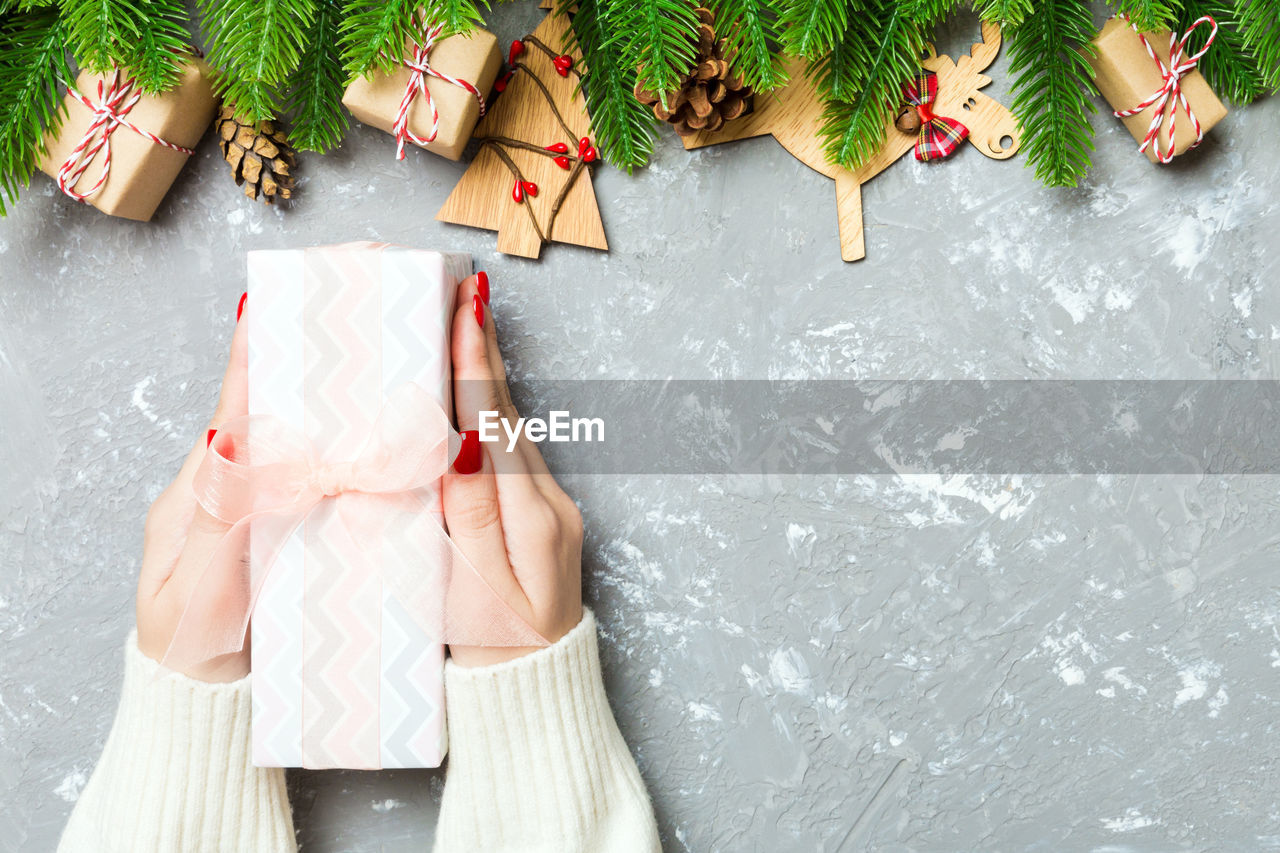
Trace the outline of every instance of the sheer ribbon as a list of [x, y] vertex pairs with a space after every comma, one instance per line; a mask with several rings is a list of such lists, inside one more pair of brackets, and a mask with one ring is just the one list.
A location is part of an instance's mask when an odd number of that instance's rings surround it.
[[351, 461], [324, 465], [304, 437], [282, 420], [271, 416], [244, 416], [221, 425], [193, 481], [197, 501], [211, 516], [230, 527], [198, 579], [162, 664], [178, 670], [242, 649], [255, 602], [280, 552], [307, 519], [329, 504], [349, 542], [341, 553], [360, 555], [346, 571], [375, 573], [434, 643], [493, 646], [545, 646], [548, 642], [518, 613], [527, 605], [512, 578], [486, 577], [450, 540], [423, 492], [445, 474], [460, 445], [444, 411], [420, 386], [406, 382], [385, 401], [360, 452]]

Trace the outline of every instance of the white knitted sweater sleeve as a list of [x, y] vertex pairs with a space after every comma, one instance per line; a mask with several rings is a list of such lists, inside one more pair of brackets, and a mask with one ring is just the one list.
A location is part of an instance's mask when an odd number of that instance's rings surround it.
[[[434, 850], [448, 853], [661, 853], [651, 804], [638, 771], [609, 708], [601, 674], [594, 616], [586, 610], [581, 624], [554, 645], [505, 664], [473, 670], [446, 664], [446, 691], [450, 736], [450, 755]], [[165, 670], [139, 652], [133, 634], [127, 644], [124, 687], [117, 716], [98, 765], [78, 801], [63, 836], [58, 853], [251, 851], [255, 853], [294, 853], [296, 846], [282, 770], [256, 768], [251, 764], [249, 679], [221, 685], [198, 682]]]
[[588, 609], [579, 625], [554, 645], [504, 664], [472, 669], [446, 664], [446, 697], [450, 740], [448, 768], [437, 830], [435, 853], [661, 853], [652, 807], [638, 769], [617, 727], [603, 687], [594, 616]]
[[253, 767], [250, 742], [250, 677], [231, 684], [206, 684], [166, 670], [137, 650], [136, 633], [129, 636], [126, 649], [124, 685], [117, 714], [99, 763], [78, 800], [62, 837], [58, 853], [171, 853], [202, 853], [206, 851], [252, 851], [266, 853], [297, 850], [282, 770]]

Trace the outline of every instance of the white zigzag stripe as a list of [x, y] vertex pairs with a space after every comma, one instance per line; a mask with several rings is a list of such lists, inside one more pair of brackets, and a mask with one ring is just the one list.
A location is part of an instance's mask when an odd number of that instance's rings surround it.
[[[378, 642], [380, 638], [381, 588], [377, 578], [355, 570], [348, 562], [346, 549], [351, 547], [332, 505], [321, 505], [313, 517], [324, 518], [321, 528], [309, 540], [309, 556], [314, 558], [307, 582], [319, 599], [306, 613], [308, 658], [304, 678], [317, 711], [315, 724], [303, 738], [309, 766], [377, 767], [379, 760], [376, 710], [379, 687]], [[372, 309], [377, 304], [370, 291], [378, 283], [351, 279], [341, 251], [321, 253], [308, 271], [306, 312], [316, 320], [303, 323], [308, 329], [309, 362], [307, 374], [309, 429], [326, 462], [351, 458], [364, 440], [381, 398], [376, 382], [377, 353], [368, 335], [377, 333], [381, 318]]]
[[[450, 274], [453, 269], [470, 268], [470, 256], [456, 253], [446, 254], [393, 248], [383, 252], [382, 281], [383, 330], [383, 387], [385, 395], [406, 382], [417, 382], [443, 405], [448, 406], [450, 385], [448, 335], [456, 287], [462, 276]], [[401, 605], [393, 600], [385, 608], [385, 623], [396, 623], [393, 630], [406, 638], [404, 649], [383, 648], [383, 753], [385, 766], [436, 766], [443, 758], [443, 646], [431, 643]], [[403, 541], [387, 542], [389, 559], [413, 559], [414, 555]], [[438, 487], [423, 495], [430, 505], [439, 506]], [[395, 715], [401, 708], [408, 709], [407, 718]]]
[[[302, 707], [301, 664], [302, 623], [302, 584], [301, 537], [297, 534], [286, 546], [262, 591], [258, 611], [252, 624], [252, 651], [255, 680], [253, 695], [254, 762], [263, 766], [301, 766]], [[290, 252], [254, 252], [249, 259], [249, 298], [245, 320], [249, 325], [250, 414], [272, 414], [300, 427], [302, 358], [300, 317], [297, 310], [302, 294], [302, 269]]]

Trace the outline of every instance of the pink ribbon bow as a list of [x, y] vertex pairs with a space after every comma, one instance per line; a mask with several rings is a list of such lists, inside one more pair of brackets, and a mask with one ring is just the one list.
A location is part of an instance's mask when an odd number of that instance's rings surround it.
[[[1162, 81], [1160, 88], [1149, 97], [1131, 109], [1113, 111], [1116, 117], [1131, 117], [1154, 105], [1154, 112], [1147, 132], [1138, 149], [1143, 153], [1154, 144], [1157, 160], [1162, 164], [1170, 162], [1174, 158], [1175, 145], [1176, 111], [1180, 105], [1195, 129], [1197, 139], [1188, 147], [1195, 148], [1203, 139], [1203, 129], [1181, 90], [1180, 80], [1193, 69], [1212, 44], [1218, 31], [1218, 25], [1212, 17], [1206, 15], [1198, 19], [1179, 37], [1171, 30], [1168, 65], [1160, 59], [1145, 36], [1131, 23], [1142, 44], [1159, 69]], [[1205, 22], [1213, 27], [1204, 45], [1198, 52], [1184, 57], [1187, 43], [1194, 31]], [[1169, 124], [1166, 148], [1160, 149], [1158, 135], [1167, 115]], [[1123, 20], [1129, 20], [1127, 16], [1119, 15]]]
[[[132, 77], [122, 80], [119, 69], [115, 69], [109, 78], [99, 78], [96, 101], [68, 85], [68, 94], [82, 103], [93, 112], [92, 119], [83, 137], [59, 169], [57, 176], [58, 187], [68, 196], [83, 202], [102, 188], [108, 178], [112, 160], [110, 137], [118, 126], [123, 126], [154, 143], [189, 156], [193, 150], [172, 143], [127, 121], [125, 117], [142, 97], [141, 91], [134, 91], [135, 81]], [[102, 173], [96, 183], [85, 193], [78, 192], [74, 187], [100, 151], [105, 151]]]
[[[220, 427], [193, 481], [197, 501], [211, 516], [231, 526], [199, 578], [162, 662], [171, 669], [182, 669], [242, 649], [255, 601], [277, 557], [300, 526], [330, 502], [340, 524], [324, 523], [326, 537], [342, 530], [352, 547], [330, 549], [361, 556], [344, 570], [375, 572], [433, 642], [493, 646], [544, 646], [548, 643], [494, 589], [506, 587], [506, 595], [517, 601], [510, 580], [488, 579], [455, 547], [419, 490], [433, 485], [447, 470], [458, 448], [458, 438], [442, 408], [420, 387], [409, 382], [386, 400], [360, 453], [352, 461], [321, 463], [305, 439], [282, 420], [265, 415], [236, 418]], [[229, 577], [221, 569], [226, 566], [238, 567]]]
[[[429, 77], [439, 79], [462, 88], [475, 96], [479, 104], [479, 115], [484, 116], [486, 109], [484, 97], [471, 82], [440, 72], [429, 64], [429, 55], [443, 29], [442, 25], [429, 26], [424, 19], [419, 18], [419, 34], [410, 37], [413, 43], [412, 58], [403, 60], [403, 64], [411, 70], [393, 127], [393, 133], [397, 141], [396, 160], [403, 160], [406, 139], [423, 148], [436, 139], [439, 128], [439, 113], [426, 82]], [[408, 125], [410, 107], [418, 94], [422, 95], [431, 115], [431, 132], [425, 137], [419, 137], [409, 130]]]
[[922, 71], [903, 85], [903, 100], [915, 108], [921, 122], [914, 150], [915, 158], [920, 161], [943, 159], [953, 154], [970, 133], [967, 127], [955, 119], [936, 115], [932, 112], [931, 105], [936, 100], [938, 91], [937, 77], [935, 73]]

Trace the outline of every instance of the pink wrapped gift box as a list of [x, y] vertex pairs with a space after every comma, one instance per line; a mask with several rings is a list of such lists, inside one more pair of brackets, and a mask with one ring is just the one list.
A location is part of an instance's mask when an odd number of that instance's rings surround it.
[[[253, 681], [253, 752], [257, 766], [372, 769], [439, 766], [447, 749], [443, 696], [444, 646], [428, 637], [375, 572], [351, 571], [350, 537], [344, 537], [332, 506], [321, 505], [295, 530], [277, 556], [254, 607], [251, 629]], [[305, 436], [324, 462], [343, 462], [358, 452], [387, 396], [406, 383], [417, 383], [450, 413], [449, 327], [458, 283], [472, 272], [468, 254], [422, 251], [375, 243], [355, 243], [322, 248], [250, 252], [248, 266], [249, 414], [279, 417]], [[428, 504], [440, 515], [439, 486], [423, 490]]]

